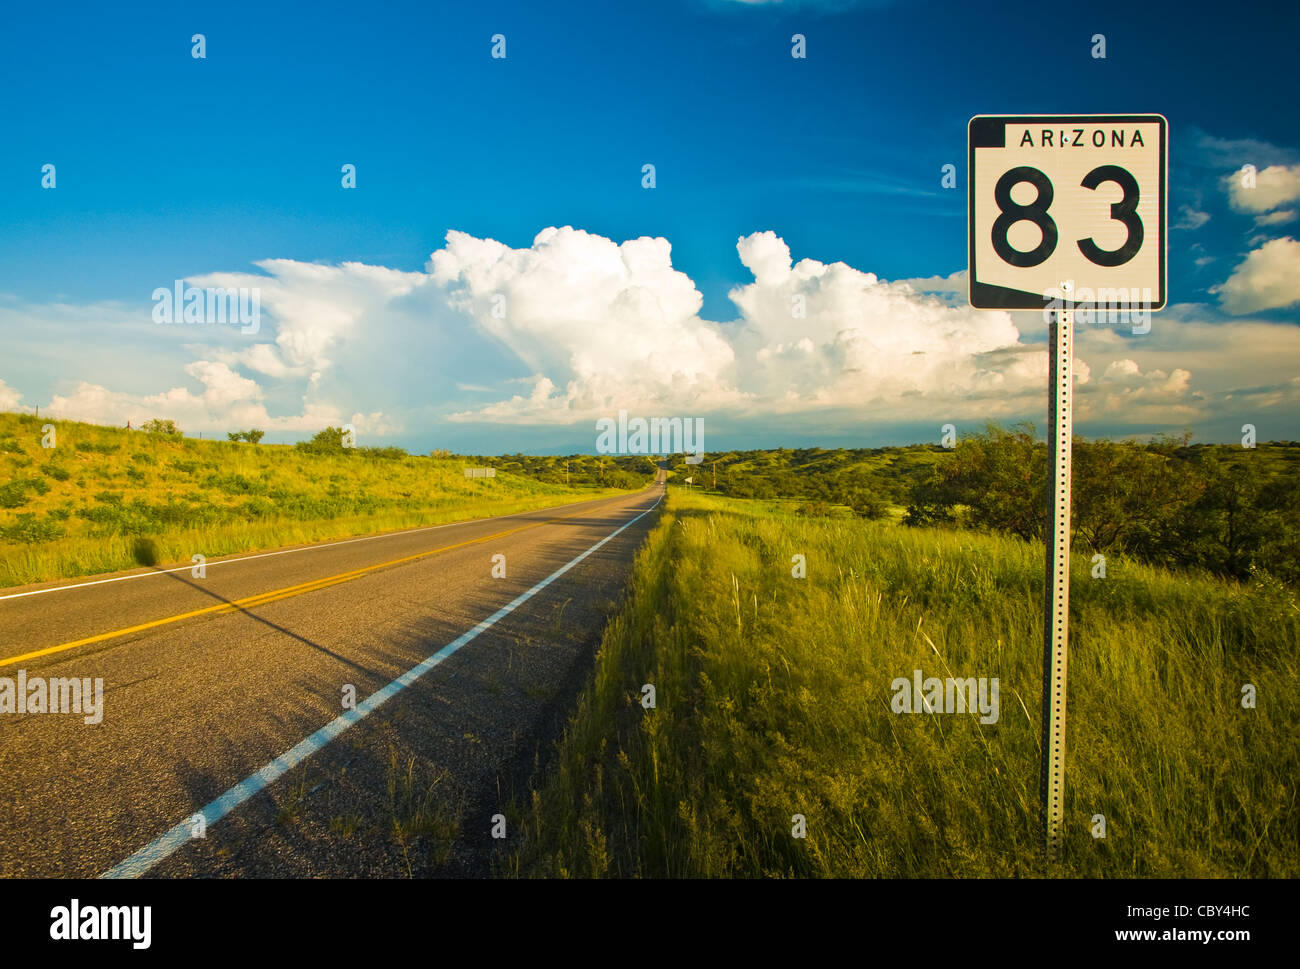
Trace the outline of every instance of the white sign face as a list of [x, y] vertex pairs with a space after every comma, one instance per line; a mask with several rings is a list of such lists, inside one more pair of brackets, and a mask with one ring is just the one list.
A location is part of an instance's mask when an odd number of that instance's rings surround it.
[[1050, 299], [1061, 298], [1060, 283], [1073, 281], [1072, 302], [1158, 310], [1166, 304], [1166, 222], [1167, 122], [1162, 115], [1064, 115], [1056, 116], [976, 116], [968, 126], [969, 302], [978, 309], [1042, 309]]

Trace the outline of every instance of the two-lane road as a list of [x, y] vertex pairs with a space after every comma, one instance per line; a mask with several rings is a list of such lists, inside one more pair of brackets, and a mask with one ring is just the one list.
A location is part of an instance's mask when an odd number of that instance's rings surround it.
[[62, 585], [0, 590], [0, 678], [35, 680], [68, 677], [103, 679], [103, 722], [88, 725], [76, 714], [0, 712], [0, 876], [184, 875], [343, 875], [486, 874], [491, 856], [505, 843], [490, 833], [545, 749], [589, 668], [593, 646], [622, 589], [633, 554], [651, 523], [663, 489], [659, 484], [643, 492], [522, 514], [210, 561], [202, 578], [188, 568], [149, 570]]

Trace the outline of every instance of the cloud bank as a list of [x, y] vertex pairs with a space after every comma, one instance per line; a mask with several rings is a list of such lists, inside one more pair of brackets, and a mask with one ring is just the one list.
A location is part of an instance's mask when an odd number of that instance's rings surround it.
[[[145, 306], [111, 309], [112, 328], [136, 341], [141, 366], [105, 368], [92, 336], [83, 356], [60, 361], [58, 387], [41, 413], [115, 424], [169, 416], [191, 432], [255, 427], [296, 436], [350, 421], [366, 437], [418, 433], [438, 424], [579, 427], [622, 410], [648, 415], [720, 417], [738, 427], [791, 426], [860, 434], [874, 424], [1041, 418], [1047, 371], [1045, 328], [1036, 315], [971, 310], [964, 302], [964, 274], [890, 281], [844, 263], [795, 258], [781, 236], [765, 230], [738, 238], [735, 255], [751, 279], [729, 291], [734, 317], [719, 321], [701, 317], [703, 298], [690, 276], [673, 265], [669, 240], [645, 237], [620, 242], [568, 226], [546, 228], [520, 249], [453, 230], [419, 273], [359, 263], [323, 265], [280, 259], [257, 262], [258, 273], [213, 273], [188, 280], [194, 286], [259, 287], [265, 321], [255, 336], [215, 327], [153, 326]], [[1141, 339], [1099, 326], [1078, 330], [1076, 370], [1079, 417], [1141, 425], [1191, 424], [1214, 415], [1214, 400], [1237, 393], [1268, 406], [1295, 405], [1300, 389], [1291, 378], [1300, 350], [1300, 329], [1267, 321], [1207, 322], [1187, 307], [1155, 316], [1151, 333]], [[1296, 303], [1300, 243], [1288, 238], [1268, 241], [1247, 256], [1217, 292], [1229, 313], [1250, 314]], [[0, 306], [0, 332], [27, 347], [25, 361], [43, 349], [30, 324], [42, 310]], [[35, 402], [17, 372], [0, 368], [0, 408]], [[103, 327], [89, 332], [107, 346]]]

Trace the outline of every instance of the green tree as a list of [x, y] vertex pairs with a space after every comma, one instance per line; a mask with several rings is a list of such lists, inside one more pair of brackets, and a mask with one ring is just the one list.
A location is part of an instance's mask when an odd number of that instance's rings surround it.
[[1261, 560], [1260, 550], [1283, 523], [1282, 490], [1268, 487], [1254, 453], [1237, 458], [1207, 451], [1196, 464], [1202, 490], [1179, 519], [1177, 533], [1183, 547], [1183, 557], [1216, 573], [1241, 579], [1248, 577], [1252, 565], [1269, 565]]
[[170, 436], [179, 436], [183, 433], [177, 426], [173, 420], [167, 419], [158, 419], [154, 418], [144, 422], [140, 427], [145, 433]]
[[970, 435], [960, 440], [948, 459], [937, 464], [932, 474], [913, 487], [904, 521], [909, 524], [928, 525], [953, 521], [960, 516], [969, 526], [1008, 532], [1027, 540], [1043, 537], [1046, 504], [1046, 447], [1035, 439], [1032, 424], [1024, 423], [1009, 429], [990, 422], [984, 432]]
[[1089, 442], [1076, 438], [1073, 451], [1072, 522], [1075, 540], [1085, 542], [1091, 551], [1125, 550], [1159, 562], [1177, 559], [1175, 525], [1199, 492], [1193, 471], [1179, 454], [1186, 446], [1188, 438], [1177, 439], [1164, 439], [1148, 445], [1104, 440]]
[[299, 442], [294, 446], [297, 450], [309, 453], [322, 454], [341, 454], [353, 449], [343, 447], [344, 432], [343, 428], [330, 426], [315, 434], [309, 441]]
[[888, 504], [880, 494], [874, 491], [866, 490], [859, 490], [850, 495], [847, 500], [842, 502], [850, 507], [856, 515], [869, 520], [879, 520], [885, 518], [888, 513]]

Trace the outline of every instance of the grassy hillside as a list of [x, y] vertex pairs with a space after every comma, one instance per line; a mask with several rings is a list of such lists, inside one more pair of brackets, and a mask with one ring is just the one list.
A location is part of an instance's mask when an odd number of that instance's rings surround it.
[[[1294, 594], [1275, 581], [1240, 586], [1191, 571], [1175, 574], [1113, 557], [1105, 579], [1091, 579], [1087, 559], [1075, 561], [1070, 644], [1066, 841], [1060, 866], [1044, 867], [1039, 851], [1038, 796], [1044, 555], [1042, 545], [1004, 536], [786, 513], [777, 506], [676, 492], [637, 561], [629, 601], [604, 636], [593, 678], [562, 740], [554, 769], [511, 820], [523, 839], [505, 874], [593, 876], [923, 876], [1299, 876], [1300, 692], [1296, 691], [1300, 614]], [[982, 725], [974, 715], [894, 713], [891, 683], [918, 668], [927, 677], [999, 677], [1000, 717]], [[1257, 709], [1242, 709], [1242, 685], [1258, 689]], [[792, 578], [794, 554], [806, 555], [807, 578]], [[655, 709], [640, 704], [644, 683], [657, 688]], [[806, 818], [806, 839], [791, 837], [795, 814]], [[1090, 834], [1098, 814], [1107, 820], [1104, 839]]]
[[[450, 456], [437, 458], [405, 455], [396, 451], [310, 453], [288, 446], [210, 441], [0, 413], [0, 587], [122, 569], [144, 564], [188, 562], [194, 554], [217, 555], [520, 511], [617, 492], [610, 487], [563, 485], [501, 470], [494, 479], [465, 479], [462, 468], [474, 463]], [[42, 426], [54, 423], [56, 447], [42, 447]], [[617, 480], [618, 487], [643, 486], [649, 475]]]

